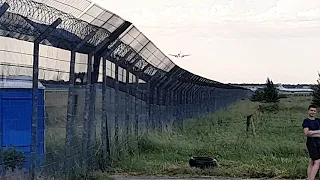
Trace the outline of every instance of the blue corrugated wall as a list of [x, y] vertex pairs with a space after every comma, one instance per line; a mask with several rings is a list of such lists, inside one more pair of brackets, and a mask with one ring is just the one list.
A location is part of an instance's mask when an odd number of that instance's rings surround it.
[[[2, 144], [5, 149], [11, 145], [17, 148], [17, 150], [24, 152], [27, 157], [27, 161], [24, 166], [26, 168], [30, 167], [31, 159], [31, 130], [32, 108], [32, 89], [0, 89], [0, 104], [1, 110], [0, 110], [2, 126], [3, 134]], [[39, 90], [38, 103], [38, 119], [37, 150], [37, 158], [39, 164], [44, 160], [44, 133], [45, 128], [44, 105], [44, 90]]]

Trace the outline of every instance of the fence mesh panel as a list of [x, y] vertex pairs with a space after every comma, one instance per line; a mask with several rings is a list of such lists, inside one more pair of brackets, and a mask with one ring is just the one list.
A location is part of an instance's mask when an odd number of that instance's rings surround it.
[[45, 179], [80, 178], [75, 175], [100, 170], [105, 170], [114, 165], [122, 155], [129, 155], [138, 151], [139, 137], [149, 132], [166, 133], [167, 129], [183, 128], [184, 119], [200, 117], [205, 114], [214, 112], [250, 95], [252, 91], [227, 85], [195, 75], [177, 66], [134, 26], [116, 15], [86, 0], [77, 1], [43, 0], [0, 0], [0, 59], [0, 115], [1, 176], [19, 179]]

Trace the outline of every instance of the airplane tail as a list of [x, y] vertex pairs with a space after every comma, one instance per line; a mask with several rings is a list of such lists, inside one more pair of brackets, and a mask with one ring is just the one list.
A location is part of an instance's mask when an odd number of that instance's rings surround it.
[[281, 90], [282, 89], [286, 89], [281, 85], [283, 84], [279, 84], [278, 83], [277, 88]]

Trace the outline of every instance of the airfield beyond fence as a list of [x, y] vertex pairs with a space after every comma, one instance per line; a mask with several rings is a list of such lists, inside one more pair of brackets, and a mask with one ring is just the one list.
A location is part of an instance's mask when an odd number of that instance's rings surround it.
[[[131, 23], [87, 0], [80, 0], [75, 3], [71, 0], [67, 0], [63, 3], [57, 0], [0, 0], [0, 33], [1, 37], [0, 52], [1, 89], [0, 93], [1, 117], [1, 150], [6, 152], [11, 145], [23, 154], [15, 152], [9, 156], [26, 157], [26, 161], [9, 160], [8, 156], [1, 156], [2, 176], [28, 176], [32, 179], [39, 175], [49, 178], [66, 174], [70, 176], [78, 172], [84, 173], [96, 170], [104, 170], [113, 165], [121, 155], [137, 153], [139, 136], [149, 132], [165, 133], [169, 129], [173, 130], [183, 128], [183, 121], [216, 111], [251, 95], [251, 91], [210, 80], [187, 71], [176, 65]], [[5, 171], [6, 167], [19, 165], [20, 162], [24, 166], [21, 170]]]

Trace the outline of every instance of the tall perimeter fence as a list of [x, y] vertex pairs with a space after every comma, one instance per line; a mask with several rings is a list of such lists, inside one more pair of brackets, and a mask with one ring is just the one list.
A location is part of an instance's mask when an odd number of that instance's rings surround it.
[[0, 63], [1, 80], [0, 85], [1, 126], [0, 130], [1, 164], [1, 178], [37, 179], [39, 175], [47, 179], [65, 176], [72, 180], [72, 175], [77, 171], [84, 173], [107, 168], [124, 152], [135, 152], [138, 148], [139, 137], [146, 133], [160, 133], [169, 128], [182, 128], [185, 119], [197, 117], [220, 109], [251, 95], [251, 91], [210, 80], [191, 73], [177, 66], [164, 54], [142, 33], [133, 24], [87, 0], [0, 0]]

